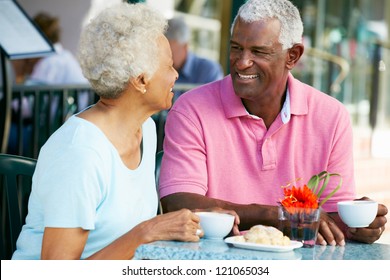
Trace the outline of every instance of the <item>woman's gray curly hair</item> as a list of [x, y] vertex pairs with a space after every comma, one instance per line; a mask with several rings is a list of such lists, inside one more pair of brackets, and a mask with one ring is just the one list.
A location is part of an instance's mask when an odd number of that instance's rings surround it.
[[291, 48], [294, 44], [302, 42], [303, 28], [302, 20], [298, 10], [289, 0], [249, 0], [240, 7], [231, 27], [231, 34], [232, 34], [234, 26], [238, 18], [245, 22], [265, 21], [273, 18], [278, 19], [281, 24], [281, 29], [279, 37], [279, 41], [282, 45], [283, 49]]
[[167, 27], [167, 20], [156, 10], [145, 4], [134, 4], [122, 3], [106, 9], [102, 12], [87, 25], [82, 32], [80, 39], [78, 57], [84, 76], [88, 79], [92, 87], [99, 96], [107, 98], [117, 98], [125, 89], [130, 79], [135, 78], [141, 74], [145, 74], [147, 78], [153, 76], [159, 65], [158, 56], [158, 46], [157, 39], [164, 34]]

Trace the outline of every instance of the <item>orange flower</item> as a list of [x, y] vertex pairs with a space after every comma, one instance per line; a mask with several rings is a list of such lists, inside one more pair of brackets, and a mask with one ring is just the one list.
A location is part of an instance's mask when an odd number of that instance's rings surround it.
[[[340, 188], [342, 184], [342, 180], [339, 174], [324, 171], [316, 175], [312, 176], [308, 183], [302, 187], [296, 187], [288, 188], [291, 184], [291, 182], [286, 185], [288, 186], [282, 186], [284, 189], [284, 199], [280, 200], [281, 205], [287, 209], [291, 213], [295, 213], [298, 209], [303, 208], [308, 210], [311, 209], [316, 209], [320, 207]], [[323, 200], [319, 201], [322, 194], [326, 187], [331, 176], [339, 176], [340, 178], [339, 184]], [[321, 181], [323, 181], [322, 186], [319, 185]], [[295, 182], [301, 180], [299, 179], [294, 180]]]
[[293, 207], [298, 208], [308, 208], [317, 209], [318, 207], [318, 198], [314, 194], [311, 189], [309, 189], [305, 184], [304, 186], [300, 188], [296, 188], [294, 185], [291, 189], [284, 189], [284, 198], [281, 202], [282, 205], [287, 208]]

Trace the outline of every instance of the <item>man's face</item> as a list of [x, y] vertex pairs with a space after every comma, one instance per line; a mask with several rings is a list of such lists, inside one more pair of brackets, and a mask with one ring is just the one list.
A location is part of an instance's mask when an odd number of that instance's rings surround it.
[[230, 70], [234, 88], [236, 95], [244, 99], [254, 100], [265, 97], [272, 97], [284, 90], [286, 85], [285, 81], [288, 74], [288, 69], [286, 68], [287, 54], [287, 50], [282, 50], [282, 46], [278, 41], [280, 30], [280, 24], [278, 20], [258, 21], [250, 23], [245, 23], [239, 19], [236, 23], [233, 32], [230, 43]]
[[173, 64], [174, 68], [178, 71], [182, 68], [186, 60], [187, 56], [187, 44], [184, 44], [179, 42], [175, 40], [169, 40], [169, 42], [172, 52], [173, 60]]

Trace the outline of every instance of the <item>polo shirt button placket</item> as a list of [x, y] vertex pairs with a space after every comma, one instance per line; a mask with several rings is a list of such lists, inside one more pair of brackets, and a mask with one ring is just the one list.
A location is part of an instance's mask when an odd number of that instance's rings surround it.
[[263, 162], [262, 170], [271, 170], [275, 168], [276, 168], [276, 151], [272, 140], [270, 137], [266, 137], [264, 141], [261, 150]]

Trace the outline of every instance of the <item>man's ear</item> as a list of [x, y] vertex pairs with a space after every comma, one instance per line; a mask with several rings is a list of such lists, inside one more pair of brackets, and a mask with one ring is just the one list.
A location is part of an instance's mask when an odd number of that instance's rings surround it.
[[145, 74], [141, 74], [135, 78], [131, 80], [131, 84], [132, 84], [134, 88], [142, 93], [145, 93], [146, 91], [147, 80], [145, 76]]
[[304, 51], [304, 45], [300, 43], [296, 43], [298, 44], [294, 44], [288, 51], [287, 56], [286, 66], [289, 70], [293, 69], [299, 60], [302, 55]]

